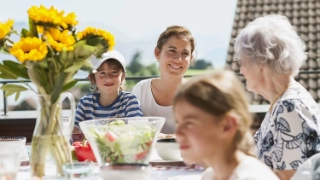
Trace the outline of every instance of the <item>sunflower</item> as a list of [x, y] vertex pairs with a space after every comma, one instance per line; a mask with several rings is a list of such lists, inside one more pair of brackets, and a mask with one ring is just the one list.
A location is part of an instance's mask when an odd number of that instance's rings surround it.
[[14, 20], [10, 19], [8, 21], [4, 23], [0, 22], [0, 40], [4, 38], [11, 32], [13, 24], [14, 24]]
[[37, 30], [37, 31], [39, 34], [43, 34], [44, 32], [44, 27], [42, 26], [36, 26]]
[[73, 35], [68, 33], [70, 32], [67, 30], [62, 31], [62, 32], [59, 30], [54, 28], [50, 28], [49, 32], [45, 32], [45, 35], [49, 43], [56, 51], [60, 52], [61, 50], [65, 50], [69, 51], [74, 49], [74, 47], [73, 46], [76, 41]]
[[106, 31], [99, 28], [88, 27], [83, 31], [78, 33], [77, 35], [77, 39], [79, 40], [84, 39], [88, 37], [93, 35], [100, 36], [104, 38], [104, 40], [106, 40], [108, 44], [108, 49], [113, 49], [113, 48], [115, 45], [115, 41], [114, 37], [111, 33]]
[[69, 27], [67, 26], [74, 26], [78, 24], [78, 21], [74, 19], [76, 19], [76, 14], [74, 13], [70, 13], [65, 16], [64, 15], [64, 11], [60, 11], [60, 12], [52, 6], [48, 9], [42, 5], [39, 6], [41, 7], [33, 6], [28, 10], [29, 17], [37, 23], [50, 23], [56, 25], [62, 26], [65, 29]]
[[30, 18], [31, 19], [38, 23], [39, 22], [43, 23], [47, 23], [60, 24], [62, 20], [64, 12], [65, 11], [60, 11], [60, 12], [52, 6], [48, 9], [42, 5], [39, 6], [41, 7], [33, 6], [27, 10]]
[[48, 52], [46, 43], [41, 40], [41, 39], [34, 37], [29, 37], [25, 38], [21, 38], [20, 41], [17, 42], [13, 44], [12, 48], [10, 49], [10, 53], [16, 57], [21, 63], [23, 63], [27, 60], [32, 61], [40, 61], [45, 57]]
[[74, 19], [76, 19], [76, 15], [73, 11], [72, 13], [70, 13], [63, 17], [62, 19], [61, 26], [65, 29], [69, 27], [67, 26], [72, 26], [72, 27], [77, 25], [78, 23], [78, 21]]

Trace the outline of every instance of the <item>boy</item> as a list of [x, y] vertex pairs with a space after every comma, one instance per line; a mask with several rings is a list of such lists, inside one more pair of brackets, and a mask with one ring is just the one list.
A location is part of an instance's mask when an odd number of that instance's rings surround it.
[[101, 59], [92, 58], [91, 62], [94, 67], [93, 71], [88, 76], [88, 78], [91, 82], [90, 90], [93, 92], [82, 97], [76, 111], [75, 124], [75, 128], [80, 129], [78, 124], [82, 121], [103, 118], [109, 118], [116, 117], [120, 118], [125, 117], [139, 117], [143, 116], [140, 106], [140, 102], [138, 100], [135, 95], [124, 91], [124, 85], [126, 73], [125, 63], [125, 59], [119, 52], [115, 50], [111, 50], [103, 54]]

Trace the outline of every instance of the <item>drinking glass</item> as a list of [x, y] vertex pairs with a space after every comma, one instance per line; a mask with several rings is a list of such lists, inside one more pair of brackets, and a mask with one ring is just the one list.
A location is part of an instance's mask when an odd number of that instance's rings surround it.
[[17, 151], [19, 158], [20, 161], [28, 161], [29, 159], [28, 151], [25, 145], [26, 143], [26, 137], [20, 136], [0, 136], [0, 153], [10, 152], [15, 151]]
[[72, 163], [68, 163], [63, 165], [64, 177], [65, 180], [96, 180], [100, 179], [99, 175], [95, 172], [95, 168], [98, 168], [98, 166], [94, 166], [96, 165], [90, 162], [74, 162]]
[[16, 179], [16, 175], [18, 171], [20, 165], [19, 150], [11, 150], [13, 151], [1, 152], [0, 153], [0, 180], [14, 180]]

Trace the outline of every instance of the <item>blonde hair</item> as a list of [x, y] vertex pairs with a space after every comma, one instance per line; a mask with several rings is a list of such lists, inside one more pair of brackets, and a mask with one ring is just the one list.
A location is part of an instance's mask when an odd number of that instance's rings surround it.
[[211, 114], [216, 117], [217, 117], [218, 121], [223, 119], [223, 117], [230, 113], [235, 114], [238, 120], [238, 128], [236, 134], [234, 138], [234, 143], [237, 149], [249, 155], [252, 155], [253, 138], [250, 132], [250, 128], [252, 123], [252, 116], [248, 110], [249, 105], [245, 95], [243, 84], [238, 80], [236, 76], [232, 71], [226, 70], [221, 70], [205, 75], [191, 79], [190, 81], [182, 85], [177, 92], [174, 98], [173, 105], [174, 107], [179, 100], [184, 100], [196, 107], [201, 109], [206, 112]]

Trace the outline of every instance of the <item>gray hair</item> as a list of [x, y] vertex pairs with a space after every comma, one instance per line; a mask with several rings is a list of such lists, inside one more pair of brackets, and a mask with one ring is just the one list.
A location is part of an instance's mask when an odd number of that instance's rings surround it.
[[271, 70], [276, 73], [283, 74], [289, 74], [295, 76], [299, 73], [299, 70], [303, 63], [307, 58], [307, 54], [305, 51], [305, 45], [296, 32], [293, 27], [285, 16], [279, 15], [269, 15], [262, 17], [258, 18], [251, 22], [243, 29], [240, 32], [236, 38], [234, 47], [235, 51], [235, 57], [239, 58], [242, 56], [248, 56], [251, 61], [255, 61], [257, 63], [266, 63]]

